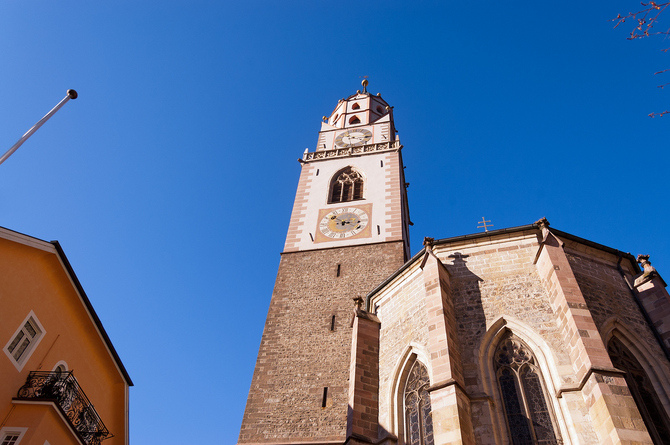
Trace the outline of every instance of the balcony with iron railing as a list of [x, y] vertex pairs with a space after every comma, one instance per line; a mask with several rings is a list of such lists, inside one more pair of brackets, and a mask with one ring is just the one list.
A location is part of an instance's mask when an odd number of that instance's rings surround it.
[[104, 440], [113, 436], [107, 429], [93, 406], [73, 375], [72, 371], [66, 372], [55, 371], [49, 372], [34, 371], [29, 373], [26, 383], [19, 389], [17, 400], [28, 400], [53, 401], [60, 409], [71, 426], [85, 445], [98, 445]]

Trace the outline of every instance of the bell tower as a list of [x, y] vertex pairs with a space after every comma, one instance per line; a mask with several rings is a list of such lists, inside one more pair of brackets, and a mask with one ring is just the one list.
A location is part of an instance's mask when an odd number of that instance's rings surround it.
[[315, 151], [311, 153], [306, 149], [301, 160], [302, 171], [289, 226], [284, 252], [300, 251], [402, 240], [405, 255], [409, 255], [409, 218], [401, 154], [401, 144], [397, 138], [393, 117], [393, 110], [379, 94], [375, 96], [367, 93], [367, 80], [363, 81], [363, 89], [345, 99], [341, 99], [329, 117], [324, 116]]
[[331, 114], [323, 117], [314, 152], [306, 149], [299, 161], [301, 169], [295, 200], [240, 432], [238, 444], [344, 443], [347, 433], [349, 375], [352, 341], [352, 299], [364, 296], [409, 260], [409, 215], [400, 142], [396, 135], [392, 107], [379, 95], [367, 93], [368, 81], [363, 80], [363, 90], [339, 101]]

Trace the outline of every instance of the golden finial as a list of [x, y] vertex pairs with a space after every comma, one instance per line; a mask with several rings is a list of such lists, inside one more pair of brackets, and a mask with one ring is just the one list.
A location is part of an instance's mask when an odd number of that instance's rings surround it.
[[[363, 88], [363, 93], [367, 93], [367, 86], [369, 83], [367, 79], [368, 78], [364, 78], [361, 84], [362, 84]], [[367, 77], [366, 75], [365, 77]]]

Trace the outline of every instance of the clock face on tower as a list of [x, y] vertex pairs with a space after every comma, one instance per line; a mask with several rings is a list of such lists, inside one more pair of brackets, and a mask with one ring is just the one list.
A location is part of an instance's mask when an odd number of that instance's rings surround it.
[[339, 147], [344, 148], [354, 146], [363, 145], [367, 143], [372, 137], [372, 131], [365, 129], [352, 129], [339, 134], [335, 140], [335, 145]]
[[370, 236], [370, 216], [371, 206], [369, 205], [342, 207], [337, 209], [323, 209], [319, 212], [320, 216], [318, 223], [316, 242], [351, 239]]

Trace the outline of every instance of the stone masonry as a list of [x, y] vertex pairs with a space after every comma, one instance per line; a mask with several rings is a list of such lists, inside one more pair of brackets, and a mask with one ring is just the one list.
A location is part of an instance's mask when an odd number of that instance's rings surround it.
[[[238, 443], [284, 443], [289, 440], [300, 443], [328, 442], [343, 443], [346, 437], [350, 355], [352, 334], [351, 322], [354, 304], [352, 298], [364, 295], [403, 264], [403, 244], [395, 242], [282, 254], [275, 287], [270, 305], [242, 425]], [[323, 404], [324, 388], [328, 388], [324, 408]]]
[[[404, 374], [415, 359], [427, 365], [431, 379], [432, 421], [436, 444], [511, 444], [501, 396], [493, 366], [493, 355], [498, 339], [510, 330], [530, 346], [543, 379], [545, 397], [557, 438], [564, 443], [585, 444], [652, 443], [622, 371], [613, 367], [605, 344], [613, 335], [630, 335], [629, 340], [654, 357], [649, 371], [661, 402], [667, 411], [670, 391], [670, 365], [659, 343], [626, 282], [633, 283], [638, 269], [631, 256], [559, 231], [551, 232], [546, 222], [531, 226], [432, 242], [378, 289], [368, 295], [368, 308], [380, 319], [379, 376], [379, 439], [405, 444], [402, 392]], [[653, 274], [648, 278], [638, 278], [638, 292], [662, 331], [670, 303], [661, 277]]]

